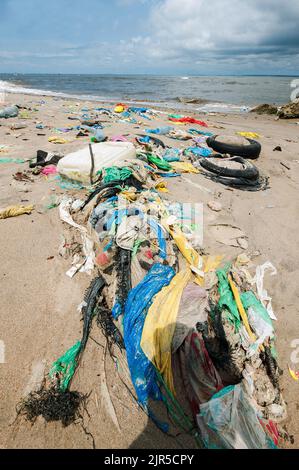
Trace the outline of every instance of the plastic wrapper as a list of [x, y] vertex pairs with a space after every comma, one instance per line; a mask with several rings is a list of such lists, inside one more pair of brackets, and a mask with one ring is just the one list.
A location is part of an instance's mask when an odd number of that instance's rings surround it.
[[259, 417], [253, 403], [240, 384], [239, 385], [226, 387], [215, 395], [209, 402], [200, 406], [200, 412], [197, 416], [197, 422], [203, 438], [206, 447], [212, 449], [271, 449], [275, 448], [273, 441], [267, 436], [260, 421]]

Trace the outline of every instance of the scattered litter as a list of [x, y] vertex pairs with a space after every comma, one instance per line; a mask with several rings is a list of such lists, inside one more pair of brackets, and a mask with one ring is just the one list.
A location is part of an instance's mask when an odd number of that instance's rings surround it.
[[41, 170], [41, 173], [46, 176], [50, 175], [57, 174], [57, 169], [55, 165], [49, 165], [47, 166]]
[[[171, 183], [167, 189], [166, 178], [181, 178], [187, 188], [195, 188], [209, 195], [208, 208], [215, 212], [221, 212], [220, 194], [199, 184], [208, 171], [204, 165], [208, 165], [216, 183], [226, 184], [232, 172], [240, 184], [239, 189], [258, 186], [260, 171], [246, 159], [258, 158], [262, 146], [251, 138], [261, 137], [255, 133], [239, 133], [245, 137], [233, 136], [233, 140], [195, 129], [184, 130], [183, 123], [207, 127], [207, 123], [196, 118], [159, 112], [149, 108], [129, 107], [121, 102], [109, 109], [88, 107], [79, 103], [71, 107], [63, 102], [68, 118], [78, 119], [78, 125], [51, 130], [60, 134], [74, 131], [74, 135], [90, 138], [95, 142], [65, 156], [39, 150], [35, 161], [30, 164], [32, 170], [46, 175], [60, 173], [53, 178], [61, 188], [72, 192], [72, 196], [51, 196], [45, 210], [58, 208], [61, 221], [65, 223], [58, 254], [72, 264], [66, 274], [71, 279], [78, 273], [86, 273], [94, 277], [78, 309], [83, 319], [82, 337], [64, 352], [60, 351], [41, 386], [20, 403], [18, 411], [33, 423], [40, 415], [47, 421], [61, 421], [66, 426], [79, 419], [88, 397], [70, 390], [77, 368], [90, 365], [82, 360], [92, 327], [100, 327], [106, 339], [100, 369], [101, 404], [117, 431], [122, 432], [116, 404], [118, 395], [110, 391], [105, 368], [107, 351], [113, 360], [116, 370], [130, 395], [161, 430], [174, 436], [187, 433], [198, 447], [217, 448], [276, 448], [282, 436], [279, 424], [286, 418], [286, 405], [282, 397], [275, 345], [274, 315], [270, 297], [263, 287], [264, 274], [269, 269], [274, 276], [276, 270], [270, 262], [257, 267], [255, 278], [251, 274], [253, 254], [248, 254], [248, 237], [239, 227], [224, 223], [209, 226], [209, 237], [223, 245], [234, 247], [245, 252], [227, 262], [219, 253], [207, 254], [203, 241], [198, 236], [203, 223], [194, 218], [194, 211], [187, 212], [184, 204], [171, 200]], [[131, 128], [145, 129], [145, 120], [152, 121], [161, 114], [167, 115], [173, 126], [146, 128], [147, 135], [121, 134], [108, 139], [102, 130], [115, 122], [139, 125]], [[48, 141], [64, 144], [69, 141], [53, 135]], [[28, 182], [27, 173], [18, 172], [15, 179]], [[177, 140], [177, 148], [171, 147], [169, 138]], [[294, 380], [299, 380], [297, 373], [291, 370]], [[53, 255], [46, 258], [49, 262], [58, 257]], [[213, 150], [222, 155], [215, 158]], [[192, 174], [189, 180], [184, 173]]]
[[4, 158], [0, 158], [0, 163], [15, 163], [20, 164], [25, 163], [25, 160], [24, 159], [20, 159]]
[[5, 145], [0, 145], [0, 153], [5, 153], [9, 152], [10, 148], [9, 146]]
[[25, 172], [17, 172], [17, 173], [13, 175], [13, 177], [16, 181], [27, 182], [34, 182], [34, 180], [28, 176]]
[[30, 214], [34, 210], [34, 206], [32, 205], [26, 206], [18, 205], [20, 206], [15, 205], [17, 206], [12, 206], [8, 207], [5, 209], [0, 211], [0, 219], [4, 219], [12, 217], [16, 217], [25, 214]]
[[59, 137], [57, 136], [52, 136], [48, 138], [48, 140], [50, 143], [59, 144], [66, 144], [70, 142], [70, 141], [67, 140]]
[[270, 276], [277, 275], [277, 270], [270, 261], [269, 261], [260, 266], [257, 266], [254, 281], [256, 283], [258, 295], [262, 303], [266, 308], [271, 319], [276, 321], [277, 319], [273, 311], [272, 304], [272, 298], [268, 294], [263, 285], [265, 273], [270, 270]]
[[281, 165], [288, 170], [292, 170], [291, 169], [286, 163], [282, 162], [280, 162], [280, 166]]
[[289, 372], [291, 376], [295, 381], [299, 381], [299, 372], [297, 372], [291, 369], [290, 366], [288, 366]]
[[259, 139], [261, 137], [258, 133], [250, 132], [237, 132], [237, 134], [243, 137], [251, 139]]
[[14, 105], [14, 106], [7, 107], [0, 109], [0, 118], [8, 119], [9, 118], [17, 117], [19, 114], [19, 109], [18, 107]]

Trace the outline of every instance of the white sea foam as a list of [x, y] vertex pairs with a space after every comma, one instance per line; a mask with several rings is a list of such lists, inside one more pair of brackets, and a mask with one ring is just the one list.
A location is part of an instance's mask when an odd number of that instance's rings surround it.
[[[112, 99], [104, 97], [99, 96], [70, 94], [48, 90], [37, 89], [24, 87], [10, 82], [0, 80], [0, 93], [28, 94], [29, 95], [44, 96], [55, 97], [76, 99], [86, 101], [111, 101]], [[114, 100], [115, 102], [118, 100]]]

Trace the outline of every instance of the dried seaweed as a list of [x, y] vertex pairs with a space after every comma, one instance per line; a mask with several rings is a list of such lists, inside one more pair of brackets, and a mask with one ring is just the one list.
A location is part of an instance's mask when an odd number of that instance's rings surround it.
[[66, 427], [75, 422], [79, 418], [81, 418], [80, 409], [85, 408], [86, 404], [87, 396], [75, 391], [67, 391], [63, 392], [55, 387], [51, 387], [50, 389], [41, 388], [39, 391], [30, 393], [25, 399], [21, 401], [17, 407], [17, 411], [18, 415], [22, 415], [33, 424], [39, 416], [42, 416], [46, 422], [61, 421], [64, 427]]
[[115, 265], [117, 273], [117, 284], [116, 299], [120, 306], [121, 313], [123, 313], [126, 301], [129, 293], [132, 287], [131, 276], [131, 252], [118, 247], [116, 251], [115, 258]]
[[122, 351], [125, 347], [121, 334], [116, 326], [113, 321], [111, 312], [104, 303], [100, 303], [102, 304], [98, 305], [95, 312], [97, 316], [97, 324], [102, 330], [107, 340], [109, 351], [111, 348], [112, 344], [116, 344]]

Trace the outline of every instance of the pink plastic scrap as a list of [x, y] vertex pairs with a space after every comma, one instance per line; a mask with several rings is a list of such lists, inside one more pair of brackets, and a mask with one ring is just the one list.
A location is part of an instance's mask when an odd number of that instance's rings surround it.
[[41, 173], [46, 176], [54, 174], [58, 173], [57, 172], [57, 170], [56, 166], [52, 165], [50, 165], [44, 168], [43, 169]]
[[128, 141], [125, 137], [121, 135], [118, 135], [116, 136], [111, 137], [110, 141], [111, 140], [113, 142], [128, 142]]

